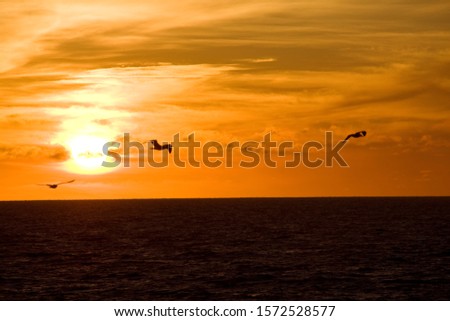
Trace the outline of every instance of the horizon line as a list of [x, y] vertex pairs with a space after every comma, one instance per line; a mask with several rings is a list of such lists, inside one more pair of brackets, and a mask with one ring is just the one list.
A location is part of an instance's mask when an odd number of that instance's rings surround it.
[[0, 202], [18, 202], [61, 201], [120, 201], [143, 200], [214, 200], [237, 199], [306, 199], [345, 198], [449, 198], [450, 195], [395, 195], [391, 196], [375, 195], [369, 196], [254, 196], [232, 197], [177, 197], [169, 198], [171, 197], [139, 198], [95, 198], [53, 199], [12, 199], [0, 200]]

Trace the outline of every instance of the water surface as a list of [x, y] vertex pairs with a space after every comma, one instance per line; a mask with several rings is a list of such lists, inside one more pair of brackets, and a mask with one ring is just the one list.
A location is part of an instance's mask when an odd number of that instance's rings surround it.
[[288, 198], [284, 199], [199, 199], [0, 202], [0, 258], [0, 299], [5, 300], [450, 300], [450, 222], [448, 213], [450, 198]]

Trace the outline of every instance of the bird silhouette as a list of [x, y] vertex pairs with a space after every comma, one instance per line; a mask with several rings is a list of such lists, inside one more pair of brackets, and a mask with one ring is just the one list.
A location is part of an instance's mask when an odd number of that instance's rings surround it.
[[162, 150], [167, 149], [169, 152], [170, 154], [172, 151], [172, 144], [166, 144], [160, 145], [157, 140], [151, 140], [150, 142], [154, 145], [153, 149], [161, 151]]
[[53, 184], [37, 184], [43, 186], [47, 186], [52, 189], [56, 189], [59, 185], [64, 184], [66, 184], [74, 182], [76, 180], [69, 180], [71, 181], [67, 181]]
[[345, 139], [345, 141], [346, 141], [351, 138], [356, 138], [363, 137], [367, 135], [367, 132], [365, 131], [360, 131], [358, 132], [357, 132], [353, 134], [349, 134]]

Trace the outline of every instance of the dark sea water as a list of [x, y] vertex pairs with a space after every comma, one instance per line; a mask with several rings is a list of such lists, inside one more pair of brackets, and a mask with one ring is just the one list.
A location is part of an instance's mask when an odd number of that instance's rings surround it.
[[290, 199], [230, 199], [55, 201], [0, 202], [0, 299], [5, 300], [450, 300], [450, 198], [296, 198]]

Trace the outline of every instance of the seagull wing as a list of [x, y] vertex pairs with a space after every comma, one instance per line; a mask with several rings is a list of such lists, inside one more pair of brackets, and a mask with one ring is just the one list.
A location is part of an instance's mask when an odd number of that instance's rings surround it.
[[[62, 182], [55, 184], [56, 185], [66, 184], [74, 182], [75, 181], [73, 178], [73, 180]], [[53, 185], [51, 184], [46, 184], [49, 185]]]

